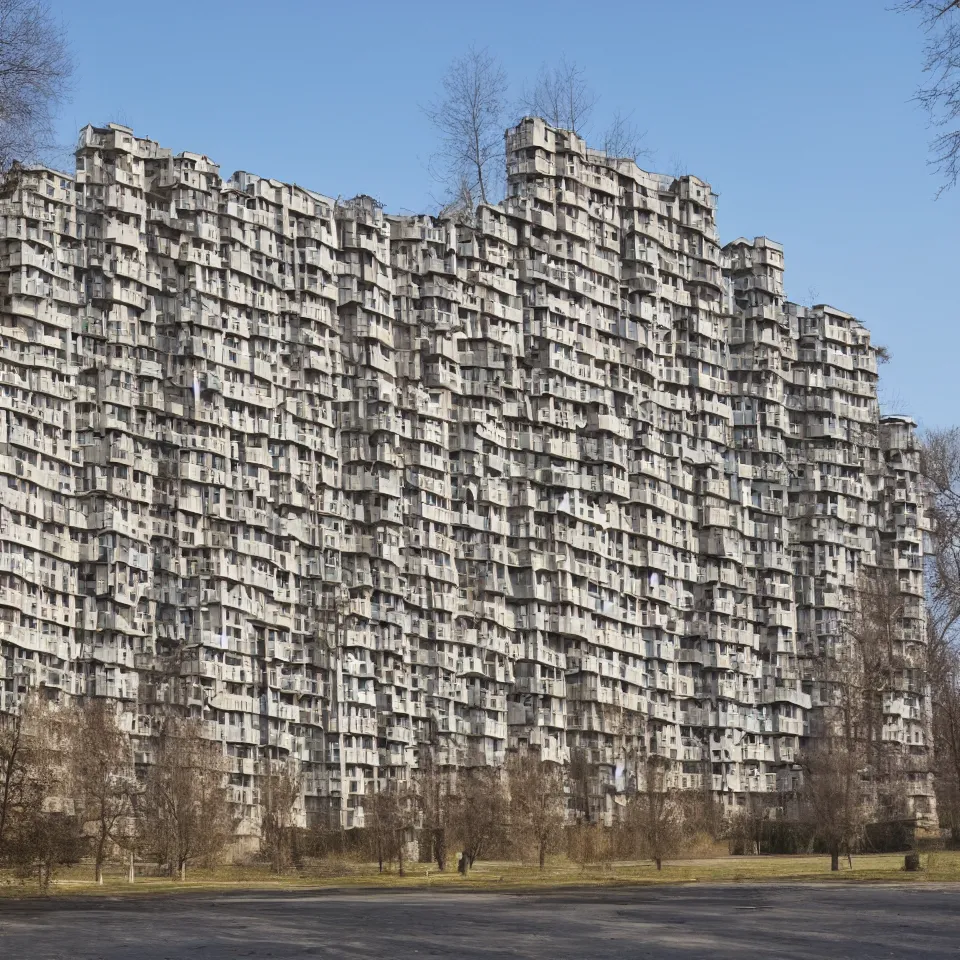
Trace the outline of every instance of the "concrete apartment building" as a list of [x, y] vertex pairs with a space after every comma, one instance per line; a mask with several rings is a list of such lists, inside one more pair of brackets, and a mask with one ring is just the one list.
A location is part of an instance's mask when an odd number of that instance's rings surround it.
[[115, 698], [144, 762], [155, 723], [174, 706], [198, 718], [230, 759], [233, 798], [256, 830], [259, 774], [272, 762], [294, 762], [304, 771], [304, 814], [361, 827], [371, 785], [412, 778], [418, 765], [498, 764], [522, 747], [587, 770], [582, 812], [609, 822], [638, 755], [667, 758], [677, 787], [710, 789], [731, 810], [749, 793], [791, 789], [796, 755], [815, 722], [822, 689], [812, 665], [823, 646], [844, 641], [844, 618], [862, 569], [893, 570], [905, 597], [896, 681], [883, 696], [882, 740], [899, 744], [912, 810], [930, 815], [929, 710], [921, 675], [923, 507], [913, 422], [878, 414], [876, 353], [866, 328], [847, 312], [785, 301], [782, 246], [766, 238], [719, 243], [712, 188], [694, 176], [666, 177], [590, 149], [577, 136], [528, 118], [507, 133], [508, 197], [466, 220], [389, 216], [368, 196], [340, 203], [297, 186], [238, 172], [227, 180], [205, 155], [169, 151], [117, 124], [81, 131], [75, 176], [36, 167], [9, 176], [0, 204], [0, 708], [10, 711], [27, 691]]

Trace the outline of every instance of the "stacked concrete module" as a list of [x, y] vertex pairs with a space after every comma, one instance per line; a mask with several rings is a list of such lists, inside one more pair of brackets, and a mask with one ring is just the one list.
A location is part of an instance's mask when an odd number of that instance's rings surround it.
[[611, 822], [645, 755], [664, 757], [679, 788], [709, 791], [732, 809], [750, 793], [790, 789], [796, 759], [826, 694], [810, 665], [824, 645], [840, 639], [864, 569], [890, 570], [905, 598], [895, 683], [883, 695], [881, 740], [898, 744], [913, 809], [929, 815], [928, 706], [920, 665], [923, 635], [921, 550], [924, 519], [912, 422], [878, 416], [875, 351], [863, 326], [847, 313], [784, 301], [782, 247], [764, 238], [719, 246], [712, 189], [694, 176], [666, 177], [590, 149], [580, 138], [530, 117], [507, 133], [507, 199], [465, 217], [389, 216], [368, 196], [341, 203], [296, 186], [241, 173], [225, 181], [206, 156], [168, 151], [116, 124], [82, 131], [75, 176], [22, 168], [6, 179], [0, 215], [3, 391], [0, 405], [0, 681], [5, 710], [36, 686], [52, 697], [103, 696], [117, 700], [141, 762], [150, 762], [150, 736], [169, 711], [195, 715], [230, 758], [233, 799], [256, 833], [259, 776], [289, 762], [303, 771], [303, 819], [362, 827], [369, 792], [416, 776], [417, 768], [503, 764], [507, 752], [528, 749], [570, 768], [572, 815]]
[[782, 247], [763, 237], [750, 242], [740, 239], [723, 248], [730, 297], [729, 360], [734, 437], [745, 506], [741, 542], [747, 590], [736, 599], [745, 606], [747, 629], [755, 638], [750, 650], [755, 698], [763, 721], [743, 738], [742, 757], [747, 777], [765, 776], [767, 790], [777, 787], [774, 769], [786, 776], [780, 787], [788, 788], [811, 696], [804, 692], [797, 659], [792, 547], [793, 535], [787, 519], [788, 449], [792, 432], [790, 401], [797, 350], [796, 331], [784, 311]]
[[923, 575], [924, 532], [928, 527], [925, 516], [925, 495], [920, 470], [920, 451], [916, 436], [916, 423], [907, 417], [885, 416], [880, 419], [880, 442], [883, 488], [878, 508], [878, 522], [881, 526], [880, 565], [891, 572], [900, 589], [902, 628], [895, 637], [894, 654], [896, 668], [883, 694], [881, 740], [899, 747], [897, 773], [914, 812], [927, 820], [935, 819], [936, 802], [929, 770], [930, 765], [932, 713], [926, 674], [926, 630]]
[[77, 279], [86, 252], [79, 237], [73, 176], [37, 167], [8, 175], [0, 197], [0, 266], [2, 293], [0, 368], [0, 580], [0, 710], [14, 710], [24, 692], [43, 686], [54, 696], [82, 693], [80, 637], [86, 626], [94, 626], [82, 604], [79, 575], [84, 525], [77, 496], [82, 454], [75, 443], [74, 412], [78, 391], [77, 338], [80, 333], [83, 293]]

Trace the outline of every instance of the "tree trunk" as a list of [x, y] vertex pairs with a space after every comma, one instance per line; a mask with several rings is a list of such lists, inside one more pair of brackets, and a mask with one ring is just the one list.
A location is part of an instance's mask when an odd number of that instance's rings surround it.
[[103, 885], [103, 865], [106, 858], [107, 829], [101, 819], [99, 834], [97, 840], [95, 851], [95, 882], [99, 885]]
[[466, 876], [468, 869], [468, 859], [465, 852], [461, 852], [458, 864], [458, 871], [461, 875]]
[[0, 797], [0, 844], [2, 844], [5, 834], [13, 780], [16, 767], [20, 743], [20, 735], [22, 728], [22, 715], [18, 715], [14, 720], [13, 741], [7, 759], [4, 775], [2, 797]]
[[437, 828], [434, 833], [433, 843], [434, 847], [434, 855], [439, 871], [444, 872], [446, 864], [446, 854], [445, 833], [444, 828]]
[[839, 871], [839, 848], [835, 848], [831, 850], [831, 871], [834, 872]]
[[128, 882], [131, 884], [135, 882], [135, 853], [131, 850], [129, 858], [128, 873]]
[[181, 882], [185, 882], [186, 876], [186, 860], [181, 860], [179, 867], [180, 878]]
[[658, 858], [655, 858], [655, 862], [657, 871], [661, 871], [662, 869], [662, 860], [660, 857], [656, 857]]
[[545, 864], [546, 844], [541, 842], [539, 846], [539, 867], [541, 871], [545, 868]]
[[398, 860], [399, 876], [403, 877], [405, 875], [404, 866], [404, 841], [402, 836], [398, 844]]

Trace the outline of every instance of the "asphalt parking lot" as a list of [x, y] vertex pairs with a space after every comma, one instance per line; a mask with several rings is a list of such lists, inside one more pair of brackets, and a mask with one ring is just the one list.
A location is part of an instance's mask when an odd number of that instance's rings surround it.
[[0, 901], [0, 959], [5, 960], [209, 960], [321, 958], [361, 958], [373, 960], [413, 957], [500, 958], [643, 958], [831, 960], [878, 958], [955, 958], [960, 956], [960, 886], [917, 884], [899, 886], [771, 885], [694, 886], [547, 892], [535, 894], [294, 892], [104, 898], [82, 897], [43, 901]]

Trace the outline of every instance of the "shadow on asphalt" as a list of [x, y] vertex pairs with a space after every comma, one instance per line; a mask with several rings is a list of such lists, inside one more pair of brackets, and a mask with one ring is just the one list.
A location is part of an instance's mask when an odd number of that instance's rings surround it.
[[205, 960], [333, 958], [373, 960], [437, 956], [473, 960], [504, 958], [619, 960], [626, 958], [665, 958], [669, 960], [799, 960], [903, 958], [938, 960], [960, 956], [960, 888], [933, 885], [873, 886], [739, 884], [495, 893], [472, 891], [253, 891], [12, 901], [0, 901], [0, 956], [5, 960], [174, 960], [187, 957]]

